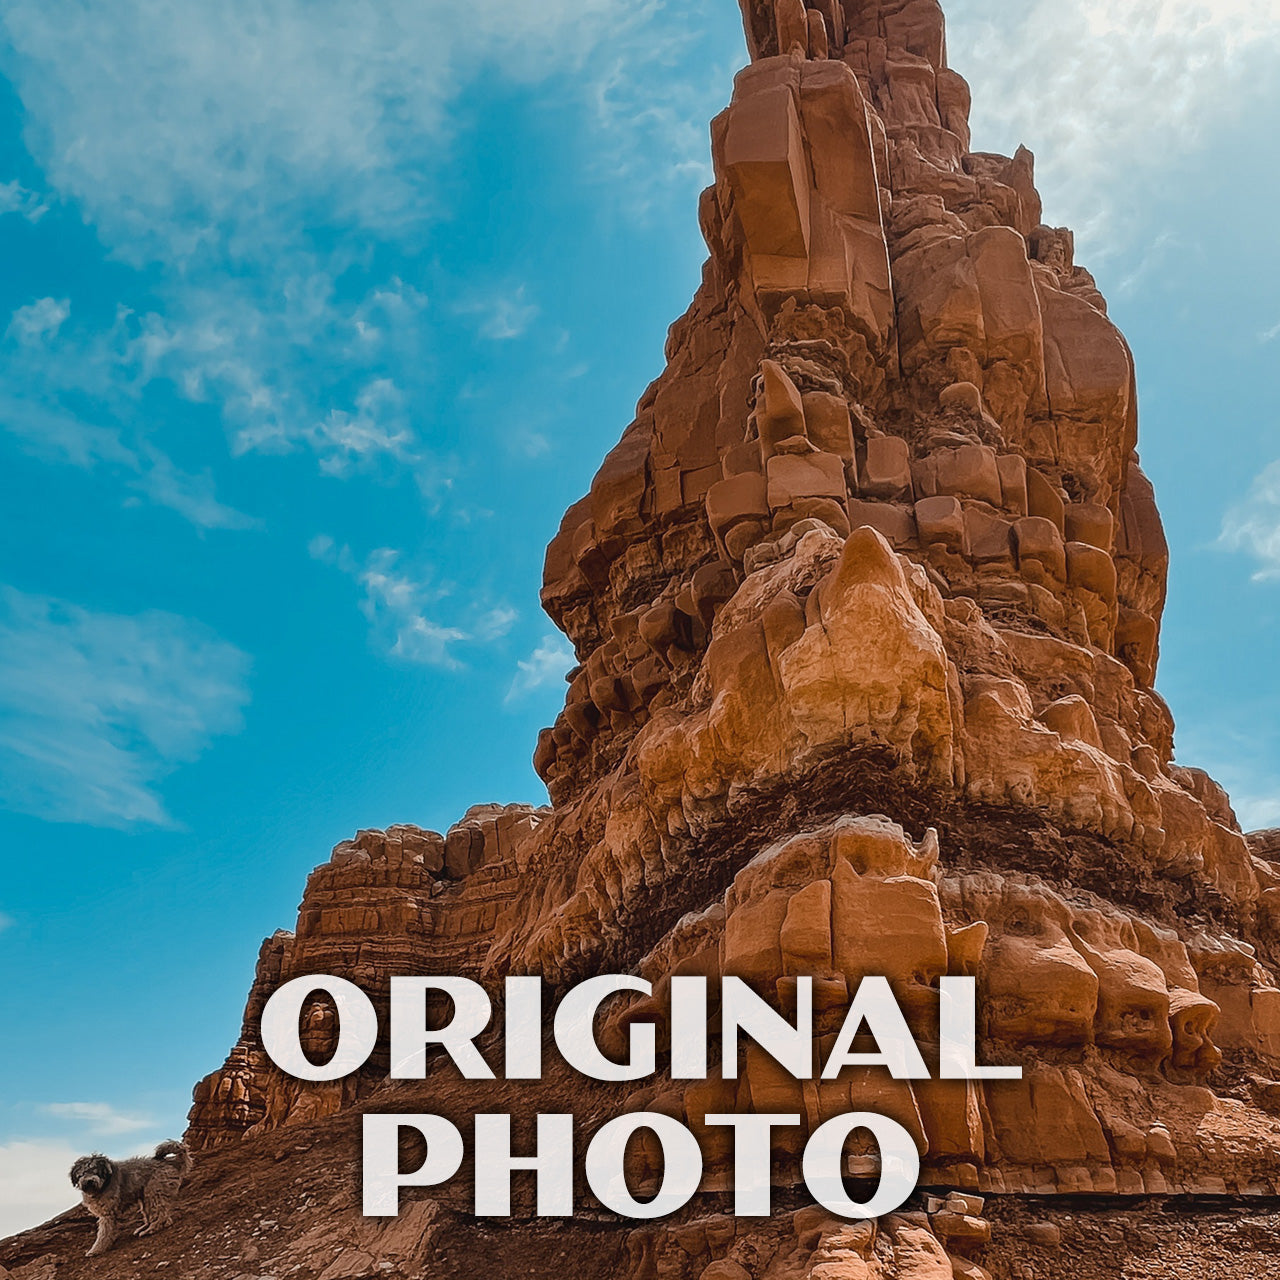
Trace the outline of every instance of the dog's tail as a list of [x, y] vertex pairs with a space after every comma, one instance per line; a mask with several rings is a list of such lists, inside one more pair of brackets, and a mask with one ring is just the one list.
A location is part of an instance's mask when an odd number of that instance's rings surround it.
[[171, 1140], [163, 1142], [157, 1146], [154, 1158], [161, 1161], [171, 1162], [178, 1168], [181, 1175], [185, 1177], [192, 1167], [193, 1161], [190, 1151], [186, 1145], [181, 1142]]

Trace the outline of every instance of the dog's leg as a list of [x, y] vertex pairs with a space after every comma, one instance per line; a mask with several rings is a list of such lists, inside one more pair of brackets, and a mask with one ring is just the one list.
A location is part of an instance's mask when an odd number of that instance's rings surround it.
[[97, 1236], [93, 1245], [85, 1256], [90, 1257], [104, 1253], [113, 1246], [118, 1230], [118, 1224], [114, 1216], [108, 1215], [99, 1219]]
[[148, 1188], [143, 1197], [144, 1226], [135, 1233], [139, 1237], [148, 1236], [170, 1225], [172, 1221], [172, 1193], [167, 1190]]

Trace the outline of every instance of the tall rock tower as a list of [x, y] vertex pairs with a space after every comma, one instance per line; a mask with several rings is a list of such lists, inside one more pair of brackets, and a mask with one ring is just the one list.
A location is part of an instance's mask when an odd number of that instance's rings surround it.
[[[311, 878], [296, 930], [266, 943], [241, 1041], [225, 1068], [198, 1086], [190, 1139], [209, 1151], [388, 1103], [378, 1069], [337, 1086], [306, 1086], [276, 1073], [259, 1048], [257, 1015], [275, 984], [303, 973], [341, 973], [382, 999], [392, 973], [538, 974], [561, 987], [600, 972], [636, 971], [656, 984], [654, 998], [615, 1012], [606, 1035], [648, 1018], [665, 1034], [668, 978], [739, 976], [786, 1011], [800, 974], [816, 978], [821, 1042], [862, 976], [887, 974], [920, 1037], [936, 1034], [939, 978], [977, 975], [985, 1060], [1022, 1063], [1022, 1082], [909, 1084], [865, 1068], [819, 1085], [797, 1083], [764, 1054], [749, 1053], [738, 1080], [651, 1085], [610, 1105], [671, 1111], [704, 1136], [709, 1193], [728, 1185], [730, 1161], [703, 1117], [731, 1109], [801, 1113], [809, 1130], [844, 1110], [891, 1113], [916, 1137], [927, 1186], [958, 1194], [874, 1231], [840, 1227], [810, 1208], [762, 1224], [658, 1226], [633, 1234], [615, 1274], [746, 1280], [778, 1276], [944, 1275], [907, 1266], [915, 1257], [972, 1277], [987, 1233], [982, 1196], [1269, 1196], [1280, 1192], [1280, 989], [1280, 867], [1252, 852], [1223, 791], [1204, 774], [1173, 764], [1173, 718], [1155, 688], [1168, 555], [1151, 487], [1138, 464], [1134, 362], [1068, 232], [1045, 224], [1028, 151], [1010, 158], [971, 150], [968, 86], [947, 64], [943, 14], [933, 0], [741, 0], [751, 60], [712, 131], [716, 180], [699, 209], [710, 256], [693, 306], [670, 330], [666, 369], [549, 548], [542, 602], [579, 655], [562, 713], [536, 746], [551, 809], [476, 809], [444, 837], [408, 827], [359, 834]], [[794, 1187], [804, 1131], [777, 1139], [775, 1182]], [[1095, 1275], [1045, 1255], [1034, 1275]], [[319, 1053], [333, 1033], [325, 1008], [308, 1024]], [[658, 1175], [641, 1150], [634, 1170], [639, 1186]], [[868, 1171], [874, 1154], [853, 1152], [850, 1172]]]

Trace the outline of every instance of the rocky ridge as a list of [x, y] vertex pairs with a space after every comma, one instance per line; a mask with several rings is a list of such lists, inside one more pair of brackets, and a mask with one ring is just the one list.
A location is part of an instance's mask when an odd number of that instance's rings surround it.
[[[393, 973], [469, 975], [495, 987], [506, 974], [539, 974], [558, 989], [598, 972], [635, 971], [655, 982], [654, 998], [614, 1011], [607, 1036], [644, 1017], [665, 1031], [667, 979], [682, 974], [741, 977], [786, 1010], [797, 974], [812, 975], [831, 1017], [865, 974], [888, 974], [916, 1032], [927, 1040], [943, 974], [978, 977], [985, 1060], [1023, 1064], [1023, 1082], [905, 1084], [859, 1070], [816, 1088], [788, 1078], [764, 1054], [748, 1054], [741, 1078], [592, 1096], [597, 1115], [644, 1108], [681, 1116], [704, 1140], [708, 1197], [727, 1185], [728, 1155], [702, 1118], [723, 1110], [799, 1111], [810, 1129], [843, 1110], [877, 1110], [895, 1117], [917, 1138], [929, 1200], [877, 1228], [834, 1223], [804, 1204], [744, 1231], [714, 1214], [652, 1229], [596, 1224], [611, 1274], [703, 1280], [971, 1275], [1052, 1276], [1104, 1275], [1052, 1242], [1067, 1196], [1134, 1207], [1087, 1210], [1101, 1224], [1126, 1226], [1174, 1195], [1193, 1217], [1230, 1198], [1267, 1216], [1280, 1189], [1280, 840], [1242, 834], [1226, 794], [1204, 773], [1175, 764], [1173, 716], [1155, 688], [1169, 555], [1151, 487], [1138, 464], [1134, 362], [1068, 232], [1045, 224], [1028, 151], [1009, 158], [970, 150], [967, 85], [947, 64], [943, 15], [934, 0], [741, 0], [751, 60], [712, 131], [716, 181], [699, 208], [710, 256], [693, 306], [670, 330], [666, 369], [548, 550], [542, 601], [579, 655], [562, 712], [534, 756], [552, 807], [475, 808], [445, 836], [406, 826], [359, 833], [310, 877], [295, 930], [264, 943], [240, 1039], [224, 1067], [197, 1086], [188, 1139], [215, 1171], [266, 1158], [295, 1132], [344, 1132], [359, 1109], [411, 1110], [380, 1059], [340, 1085], [304, 1085], [275, 1071], [257, 1041], [261, 1005], [280, 982], [309, 972], [344, 975], [382, 1002]], [[432, 1248], [403, 1253], [353, 1222], [347, 1253], [368, 1263], [318, 1262], [318, 1237], [277, 1255], [273, 1275], [450, 1274]], [[1020, 1220], [1026, 1196], [1049, 1198], [1034, 1261], [991, 1243], [989, 1221]], [[333, 1011], [320, 1001], [307, 1013], [306, 1046], [321, 1056], [333, 1044]], [[779, 1140], [774, 1180], [794, 1188], [801, 1133]], [[1244, 1250], [1224, 1245], [1221, 1275], [1264, 1275]], [[424, 1110], [453, 1088], [461, 1111], [495, 1105], [436, 1079]], [[558, 1109], [583, 1111], [581, 1086], [559, 1082]], [[635, 1152], [635, 1185], [656, 1180], [651, 1151]], [[552, 1264], [531, 1245], [530, 1261], [497, 1265], [546, 1275]], [[835, 1031], [819, 1016], [815, 1049]]]

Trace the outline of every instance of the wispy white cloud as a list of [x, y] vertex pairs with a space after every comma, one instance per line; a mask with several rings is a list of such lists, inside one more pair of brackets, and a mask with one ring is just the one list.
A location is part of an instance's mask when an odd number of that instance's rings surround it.
[[124, 1112], [105, 1102], [70, 1102], [46, 1104], [42, 1109], [54, 1118], [83, 1124], [92, 1135], [115, 1136], [147, 1130], [154, 1127], [154, 1120], [150, 1117]]
[[1263, 331], [1259, 336], [1259, 341], [1264, 344], [1274, 341], [1280, 337], [1280, 323], [1277, 324]]
[[[55, 198], [78, 210], [115, 258], [158, 268], [144, 311], [122, 309], [114, 327], [98, 335], [76, 333], [59, 365], [40, 370], [44, 394], [33, 397], [29, 370], [6, 380], [11, 394], [53, 405], [48, 388], [77, 393], [61, 402], [83, 415], [94, 397], [113, 399], [92, 421], [134, 424], [137, 400], [156, 383], [220, 413], [234, 452], [311, 453], [324, 473], [338, 476], [409, 468], [428, 491], [436, 463], [420, 440], [433, 424], [412, 419], [405, 406], [429, 404], [432, 335], [422, 287], [393, 273], [356, 299], [346, 292], [386, 245], [422, 258], [434, 220], [448, 215], [438, 177], [456, 145], [454, 101], [474, 83], [554, 87], [558, 102], [577, 97], [584, 136], [569, 140], [597, 157], [619, 211], [642, 209], [645, 189], [679, 183], [690, 199], [705, 173], [708, 119], [726, 96], [735, 54], [702, 57], [709, 40], [740, 48], [734, 20], [713, 0], [540, 0], [476, 0], [463, 7], [386, 0], [374, 15], [336, 0], [229, 0], [214, 10], [196, 0], [120, 0], [108, 15], [71, 0], [13, 0], [0, 11], [6, 73], [24, 102], [28, 144]], [[525, 289], [515, 288], [477, 311], [479, 330], [494, 342], [525, 334], [540, 313]], [[15, 187], [6, 200], [16, 207], [30, 196]]]
[[390, 548], [380, 548], [361, 560], [346, 546], [339, 547], [332, 538], [322, 535], [313, 539], [308, 549], [314, 559], [334, 566], [355, 580], [361, 589], [360, 609], [369, 623], [374, 640], [392, 656], [408, 662], [453, 669], [462, 665], [454, 650], [462, 645], [491, 643], [507, 635], [519, 616], [516, 611], [505, 605], [488, 605], [476, 600], [456, 601], [450, 584], [438, 582], [429, 568], [405, 565], [403, 553]]
[[[122, 308], [108, 329], [68, 334], [63, 327], [71, 311], [70, 302], [45, 299], [17, 312], [5, 336], [21, 344], [4, 369], [5, 390], [0, 393], [0, 430], [14, 438], [25, 452], [42, 460], [115, 474], [133, 503], [140, 498], [173, 510], [202, 529], [248, 529], [258, 522], [218, 500], [210, 473], [187, 474], [148, 437], [147, 422], [139, 417], [136, 404], [142, 391], [160, 373], [155, 366], [158, 343], [154, 324]], [[62, 333], [57, 343], [39, 340], [56, 332]]]
[[511, 443], [516, 452], [530, 460], [543, 457], [551, 451], [551, 442], [543, 432], [527, 427], [515, 429], [511, 434]]
[[24, 343], [33, 343], [55, 335], [71, 313], [69, 299], [57, 299], [46, 297], [18, 309], [14, 312], [6, 333]]
[[38, 222], [49, 210], [49, 204], [36, 194], [26, 189], [16, 180], [0, 183], [0, 216], [16, 214], [33, 223]]
[[[253, 284], [216, 278], [201, 286], [187, 285], [165, 314], [129, 316], [116, 343], [118, 368], [138, 387], [166, 381], [191, 402], [216, 404], [231, 435], [233, 454], [310, 452], [325, 475], [344, 476], [393, 463], [420, 469], [427, 462], [407, 410], [405, 392], [392, 376], [369, 371], [390, 366], [414, 373], [422, 364], [426, 334], [420, 321], [427, 300], [416, 288], [395, 277], [355, 301], [338, 301], [333, 276], [315, 262], [295, 264], [297, 271], [280, 280], [270, 269]], [[359, 379], [354, 393], [344, 384]]]
[[1141, 173], [1169, 165], [1248, 110], [1251, 85], [1263, 86], [1280, 44], [1280, 7], [1267, 0], [968, 0], [948, 2], [950, 60], [974, 88], [974, 147], [1009, 151], [1023, 141], [1036, 151], [1049, 221], [1076, 225], [1092, 254], [1120, 236], [1128, 194]]
[[0, 911], [0, 934], [13, 927], [15, 923], [14, 919], [6, 913]]
[[353, 354], [374, 344], [382, 344], [404, 350], [407, 337], [412, 343], [412, 336], [420, 318], [430, 305], [427, 295], [398, 276], [394, 276], [384, 284], [373, 288], [352, 314], [349, 322], [356, 338], [350, 349]]
[[0, 595], [0, 805], [50, 820], [125, 828], [137, 825], [169, 826], [173, 823], [159, 791], [159, 782], [181, 764], [196, 760], [216, 736], [239, 732], [243, 708], [248, 702], [248, 657], [195, 621], [156, 611], [129, 617], [91, 612], [69, 603], [27, 595], [4, 586]]
[[1232, 802], [1242, 827], [1246, 832], [1266, 830], [1280, 827], [1280, 794], [1237, 794], [1232, 796]]
[[125, 444], [119, 427], [104, 427], [85, 422], [70, 412], [43, 403], [0, 393], [0, 430], [12, 436], [27, 453], [46, 461], [64, 463], [90, 471], [100, 469], [120, 474], [127, 490], [182, 516], [198, 528], [240, 530], [256, 527], [257, 520], [217, 500], [213, 478], [208, 472], [192, 475], [181, 471], [168, 456], [145, 442], [137, 449]]
[[472, 630], [476, 639], [485, 643], [492, 642], [507, 636], [519, 618], [518, 611], [506, 605], [498, 605], [482, 613]]
[[577, 664], [576, 655], [566, 638], [558, 634], [544, 639], [527, 659], [520, 660], [517, 664], [517, 673], [511, 684], [505, 699], [508, 704], [514, 703], [540, 689], [562, 683], [566, 674]]
[[475, 315], [479, 322], [478, 330], [481, 336], [492, 341], [509, 341], [523, 336], [539, 315], [539, 307], [527, 299], [527, 286], [522, 285], [506, 293], [498, 293], [486, 299], [469, 304], [459, 309], [465, 314]]
[[168, 457], [146, 445], [140, 459], [133, 487], [156, 505], [173, 511], [200, 529], [245, 530], [260, 527], [257, 519], [230, 507], [218, 500], [212, 475], [208, 470], [195, 474], [183, 473]]
[[707, 123], [728, 101], [734, 76], [747, 59], [734, 13], [715, 0], [688, 0], [676, 15], [670, 5], [661, 5], [646, 32], [642, 49], [622, 47], [599, 59], [596, 77], [590, 84], [597, 126], [604, 143], [592, 150], [591, 169], [601, 180], [625, 192], [630, 214], [643, 219], [671, 191], [696, 191], [713, 180]]
[[1224, 519], [1219, 545], [1230, 550], [1243, 551], [1253, 556], [1261, 564], [1254, 580], [1261, 581], [1280, 579], [1280, 461], [1270, 465], [1256, 480], [1248, 497], [1228, 511]]
[[414, 461], [415, 438], [405, 412], [403, 395], [392, 379], [380, 378], [370, 382], [357, 394], [353, 412], [334, 408], [324, 420], [306, 433], [306, 438], [319, 457], [321, 469], [330, 475], [343, 475], [370, 457], [388, 457], [404, 461]]
[[1195, 251], [1194, 247], [1186, 245], [1170, 232], [1160, 232], [1136, 254], [1136, 259], [1114, 289], [1118, 295], [1132, 295], [1148, 282], [1153, 276], [1171, 271], [1178, 260]]
[[418, 460], [417, 442], [404, 410], [403, 395], [392, 379], [379, 378], [367, 383], [357, 394], [351, 409], [333, 407], [321, 420], [307, 420], [290, 412], [280, 412], [282, 398], [265, 389], [250, 398], [246, 406], [248, 423], [235, 434], [235, 452], [288, 452], [302, 444], [314, 451], [322, 473], [342, 477], [367, 464], [387, 459], [413, 463]]
[[13, 52], [10, 74], [34, 121], [37, 151], [51, 185], [83, 206], [111, 243], [128, 255], [196, 256], [218, 245], [240, 252], [279, 242], [284, 224], [303, 210], [278, 206], [270, 197], [283, 183], [293, 194], [325, 201], [335, 222], [394, 232], [436, 210], [429, 171], [450, 131], [448, 104], [477, 76], [496, 76], [510, 83], [534, 83], [564, 74], [576, 81], [588, 101], [619, 65], [663, 57], [686, 14], [660, 0], [475, 0], [463, 7], [386, 0], [375, 13], [334, 0], [230, 0], [212, 9], [196, 0], [119, 0], [107, 14], [68, 0], [10, 0], [1, 19]]
[[0, 393], [0, 429], [17, 439], [28, 452], [46, 461], [65, 463], [88, 470], [101, 465], [120, 466], [129, 470], [139, 470], [139, 462], [135, 454], [122, 443], [119, 430], [91, 425], [70, 413], [37, 401]]

